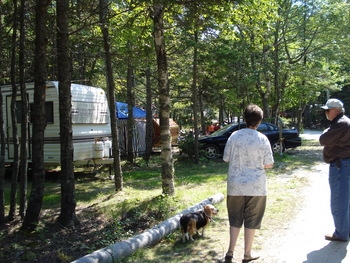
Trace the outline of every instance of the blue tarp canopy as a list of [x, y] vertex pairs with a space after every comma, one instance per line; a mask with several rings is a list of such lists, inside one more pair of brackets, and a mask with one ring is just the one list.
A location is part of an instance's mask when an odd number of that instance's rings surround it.
[[[117, 118], [120, 119], [127, 119], [128, 117], [128, 104], [123, 102], [116, 102], [116, 110]], [[136, 107], [133, 107], [133, 116], [135, 119], [146, 118], [146, 111]]]

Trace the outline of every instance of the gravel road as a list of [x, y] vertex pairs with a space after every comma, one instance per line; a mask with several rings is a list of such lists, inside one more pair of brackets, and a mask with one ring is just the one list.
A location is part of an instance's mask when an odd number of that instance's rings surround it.
[[[347, 253], [348, 242], [330, 242], [325, 240], [324, 235], [333, 233], [334, 229], [334, 225], [331, 215], [329, 202], [330, 196], [328, 181], [328, 165], [323, 162], [313, 167], [312, 171], [308, 175], [310, 185], [303, 190], [301, 197], [304, 200], [300, 208], [300, 211], [296, 211], [297, 215], [295, 219], [290, 222], [280, 231], [276, 235], [271, 241], [267, 248], [260, 250], [261, 259], [254, 262], [275, 263], [350, 263], [350, 254]], [[310, 139], [313, 135], [318, 139], [319, 133], [313, 132], [304, 135]]]
[[338, 242], [329, 242], [324, 239], [324, 235], [334, 231], [332, 218], [330, 211], [329, 203], [328, 170], [328, 165], [324, 164], [320, 164], [314, 167], [314, 171], [310, 175], [310, 186], [306, 187], [301, 197], [305, 199], [300, 211], [296, 211], [297, 215], [295, 219], [290, 222], [271, 241], [268, 248], [261, 251], [261, 258], [260, 262], [277, 263], [341, 263], [350, 262], [350, 255], [347, 255], [347, 249], [348, 243]]

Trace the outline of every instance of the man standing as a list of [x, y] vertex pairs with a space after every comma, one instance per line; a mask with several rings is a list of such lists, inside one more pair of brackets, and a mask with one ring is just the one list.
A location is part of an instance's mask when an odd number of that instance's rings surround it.
[[325, 235], [325, 239], [331, 241], [340, 241], [344, 242], [348, 241], [350, 230], [350, 148], [350, 119], [344, 115], [344, 111], [343, 104], [340, 100], [332, 98], [327, 101], [326, 105], [321, 107], [325, 110], [326, 117], [330, 122], [330, 127], [325, 130], [319, 139], [321, 145], [324, 146], [323, 153], [323, 158], [325, 162], [330, 164], [329, 167], [330, 203], [335, 229], [334, 233], [329, 235]]
[[232, 133], [227, 142], [224, 151], [223, 160], [229, 163], [227, 182], [227, 205], [230, 228], [230, 240], [228, 250], [225, 256], [225, 263], [232, 262], [235, 247], [242, 225], [244, 225], [244, 256], [242, 262], [246, 263], [260, 258], [251, 254], [255, 230], [260, 228], [266, 205], [267, 186], [265, 169], [273, 167], [274, 160], [269, 140], [265, 135], [256, 130], [263, 118], [263, 112], [261, 108], [253, 104], [247, 107], [244, 112], [244, 117], [247, 128], [236, 131]]

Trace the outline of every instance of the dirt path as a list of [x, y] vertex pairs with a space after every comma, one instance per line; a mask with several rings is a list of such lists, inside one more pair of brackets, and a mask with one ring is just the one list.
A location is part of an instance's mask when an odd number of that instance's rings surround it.
[[[289, 221], [282, 229], [278, 230], [273, 234], [273, 238], [264, 242], [262, 249], [256, 252], [262, 257], [255, 263], [350, 263], [350, 253], [347, 253], [348, 242], [330, 242], [324, 239], [324, 235], [333, 233], [334, 229], [333, 221], [330, 210], [330, 194], [328, 182], [328, 165], [324, 163], [320, 163], [311, 169], [311, 171], [306, 171], [309, 182], [309, 186], [305, 187], [300, 196], [301, 203], [299, 212], [297, 210], [295, 219]], [[312, 130], [301, 136], [305, 139], [317, 139], [321, 132]], [[240, 262], [239, 259], [234, 262]]]
[[324, 239], [324, 235], [334, 231], [333, 224], [329, 204], [328, 169], [328, 165], [323, 163], [314, 167], [308, 176], [310, 181], [310, 185], [304, 189], [300, 198], [304, 200], [301, 210], [297, 214], [296, 218], [288, 223], [281, 231], [277, 231], [276, 236], [266, 243], [260, 252], [261, 259], [255, 262], [274, 263], [341, 263], [350, 262], [350, 254], [347, 256], [347, 249], [348, 243], [338, 242], [329, 242]]

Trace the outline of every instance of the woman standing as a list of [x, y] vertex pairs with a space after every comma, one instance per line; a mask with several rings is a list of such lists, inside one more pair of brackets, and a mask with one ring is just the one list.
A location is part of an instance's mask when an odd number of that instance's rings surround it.
[[242, 262], [245, 263], [258, 259], [259, 257], [251, 255], [252, 246], [256, 229], [260, 229], [263, 216], [264, 216], [266, 204], [267, 186], [265, 168], [272, 168], [274, 162], [273, 155], [269, 141], [265, 135], [256, 130], [263, 118], [263, 111], [259, 106], [251, 104], [244, 110], [244, 117], [247, 127], [233, 133], [228, 140], [224, 152], [223, 160], [229, 163], [227, 182], [227, 203], [228, 215], [230, 226], [230, 243], [225, 258], [225, 263], [232, 263], [234, 249], [242, 226], [244, 225], [244, 256]]

